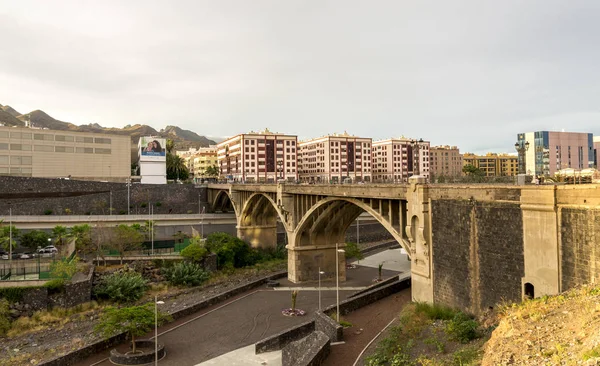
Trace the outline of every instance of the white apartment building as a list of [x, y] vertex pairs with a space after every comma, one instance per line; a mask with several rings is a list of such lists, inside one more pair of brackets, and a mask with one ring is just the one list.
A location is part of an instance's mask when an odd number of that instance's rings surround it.
[[428, 141], [410, 139], [403, 136], [402, 137], [383, 140], [373, 142], [372, 157], [372, 179], [376, 182], [407, 182], [409, 177], [416, 175], [425, 176], [428, 180], [430, 168], [429, 162], [430, 142]]
[[217, 157], [220, 170], [221, 178], [235, 181], [252, 182], [275, 182], [279, 180], [296, 181], [298, 177], [297, 164], [297, 136], [275, 133], [265, 129], [264, 131], [239, 134], [223, 141], [217, 145]]
[[344, 134], [334, 134], [299, 142], [298, 147], [298, 172], [300, 180], [306, 182], [326, 182], [339, 183], [349, 179], [353, 182], [360, 181], [371, 181], [371, 151], [372, 139], [353, 136], [345, 132]]

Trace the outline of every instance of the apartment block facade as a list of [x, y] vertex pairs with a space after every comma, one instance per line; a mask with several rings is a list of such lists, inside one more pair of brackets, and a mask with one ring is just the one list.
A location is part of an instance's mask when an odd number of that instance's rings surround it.
[[349, 180], [353, 182], [366, 182], [371, 181], [371, 157], [372, 139], [357, 137], [345, 133], [330, 135], [299, 142], [298, 147], [298, 173], [300, 181], [309, 182], [325, 182], [340, 183]]
[[537, 131], [535, 132], [521, 133], [517, 135], [517, 141], [515, 147], [519, 153], [519, 161], [524, 167], [524, 173], [549, 176], [547, 175], [553, 175], [559, 170], [568, 168], [579, 169], [584, 169], [594, 167], [594, 151], [593, 134], [589, 133], [545, 131]]
[[289, 181], [298, 181], [297, 158], [297, 136], [277, 133], [266, 130], [258, 132], [251, 132], [234, 136], [221, 142], [217, 146], [217, 158], [221, 178], [235, 181], [272, 183], [282, 179]]
[[208, 147], [192, 148], [186, 151], [176, 151], [177, 155], [183, 158], [192, 178], [198, 182], [210, 178], [217, 178], [206, 173], [207, 168], [214, 166], [215, 167], [219, 167], [217, 156], [217, 145], [212, 145]]
[[483, 171], [487, 177], [502, 176], [513, 176], [517, 175], [519, 171], [518, 158], [516, 155], [489, 153], [485, 155], [478, 155], [470, 153], [465, 153], [463, 156], [463, 165], [471, 165]]
[[433, 180], [443, 176], [446, 177], [458, 177], [462, 175], [462, 170], [463, 164], [461, 155], [458, 147], [445, 145], [446, 146], [438, 146], [430, 147], [430, 174]]
[[416, 175], [424, 176], [429, 180], [430, 172], [430, 142], [400, 137], [373, 142], [372, 157], [372, 179], [376, 182], [407, 182], [409, 177]]
[[0, 126], [0, 175], [4, 175], [51, 178], [62, 177], [70, 177], [76, 179], [118, 181], [123, 180], [131, 176], [131, 138], [127, 136], [39, 129]]

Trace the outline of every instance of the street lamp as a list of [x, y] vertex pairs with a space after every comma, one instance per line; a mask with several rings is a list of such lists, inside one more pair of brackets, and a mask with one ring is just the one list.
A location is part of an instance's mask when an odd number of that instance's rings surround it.
[[9, 206], [9, 274], [10, 272], [12, 278], [12, 207]]
[[127, 202], [128, 209], [127, 211], [129, 216], [130, 214], [130, 191], [131, 183], [131, 179], [130, 177], [126, 179], [127, 187]]
[[157, 297], [155, 294], [155, 365], [159, 364], [158, 363], [158, 309], [157, 311], [158, 305], [164, 304], [164, 301], [159, 301], [158, 302]]
[[514, 146], [518, 153], [519, 161], [519, 174], [524, 174], [525, 172], [525, 151], [527, 151], [528, 150], [530, 145], [529, 141], [526, 141], [523, 145], [522, 140], [516, 142]]
[[338, 249], [338, 243], [336, 243], [336, 295], [337, 309], [337, 313], [336, 317], [339, 325], [340, 312], [339, 307], [340, 302], [339, 301], [339, 253], [345, 253], [345, 249]]
[[321, 306], [321, 275], [325, 274], [325, 272], [321, 271], [320, 266], [318, 275], [319, 274], [318, 278], [319, 282], [318, 288], [319, 302], [319, 311], [320, 311], [322, 307]]
[[201, 223], [200, 221], [201, 227], [201, 238], [204, 238], [203, 229], [203, 223], [205, 211], [205, 207], [203, 207], [201, 214]]
[[419, 160], [420, 144], [424, 142], [422, 138], [418, 140], [414, 139], [410, 141], [413, 151], [413, 175], [417, 177], [420, 173], [420, 168], [419, 164], [420, 164]]
[[359, 231], [360, 221], [360, 217], [359, 215], [356, 219], [356, 225], [357, 231], [356, 229], [357, 237], [357, 244], [360, 244], [360, 236]]

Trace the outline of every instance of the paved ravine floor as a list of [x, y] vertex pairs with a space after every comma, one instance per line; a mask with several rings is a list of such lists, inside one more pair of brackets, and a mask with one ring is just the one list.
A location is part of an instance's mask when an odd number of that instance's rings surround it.
[[[301, 317], [284, 317], [280, 311], [291, 306], [290, 290], [274, 290], [263, 287], [246, 292], [224, 302], [159, 328], [159, 342], [166, 345], [167, 356], [158, 364], [168, 366], [196, 365], [232, 351], [251, 345], [269, 336], [311, 319], [318, 307], [318, 288], [315, 283], [300, 285], [294, 284], [285, 279], [278, 280], [282, 287], [296, 288], [300, 289], [296, 307], [306, 311], [308, 315]], [[399, 266], [394, 267], [394, 263], [403, 264], [402, 259], [409, 267], [411, 263], [402, 258], [399, 249], [375, 254], [372, 260], [362, 260], [359, 267], [347, 271], [347, 281], [340, 283], [340, 300], [344, 299], [358, 289], [371, 285], [378, 274], [377, 266], [372, 264], [386, 260], [382, 274], [384, 279], [398, 275]], [[322, 308], [336, 303], [335, 280], [321, 281]], [[76, 365], [112, 365], [107, 359], [109, 350], [88, 358]], [[256, 358], [249, 356], [245, 363], [241, 359], [239, 365], [256, 365]], [[280, 364], [280, 356], [275, 355], [267, 364], [272, 365]], [[126, 352], [129, 343], [125, 343], [116, 348]], [[373, 328], [380, 323], [369, 324], [369, 329]], [[353, 313], [348, 315], [348, 320], [352, 317]], [[343, 290], [349, 286], [352, 290]], [[348, 335], [349, 341], [354, 337]], [[149, 333], [148, 338], [154, 335]]]

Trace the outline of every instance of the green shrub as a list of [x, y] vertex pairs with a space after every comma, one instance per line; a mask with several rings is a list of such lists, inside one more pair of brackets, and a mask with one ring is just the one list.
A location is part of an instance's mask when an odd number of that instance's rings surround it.
[[140, 206], [143, 208], [146, 208], [147, 206], [147, 204], [146, 203], [142, 203]]
[[162, 203], [160, 202], [156, 202], [155, 206], [158, 207], [162, 206]]
[[478, 323], [467, 315], [459, 311], [454, 317], [446, 326], [445, 330], [451, 339], [457, 341], [461, 343], [467, 343], [474, 339], [478, 338], [478, 334], [477, 330], [478, 326]]
[[172, 267], [163, 269], [162, 272], [166, 279], [172, 284], [178, 286], [186, 286], [191, 287], [200, 285], [204, 282], [209, 279], [210, 275], [208, 272], [204, 271], [200, 265], [190, 262], [181, 262], [176, 264]]
[[104, 278], [99, 286], [94, 289], [94, 293], [97, 298], [104, 298], [123, 303], [136, 301], [142, 297], [147, 288], [147, 281], [143, 279], [142, 275], [136, 272], [127, 272], [123, 273], [114, 273]]
[[353, 258], [358, 260], [359, 261], [365, 258], [364, 257], [364, 256], [358, 247], [357, 243], [351, 242], [346, 244], [345, 250], [346, 254], [346, 259], [348, 259]]
[[44, 211], [44, 215], [52, 215], [53, 211], [49, 209], [45, 210]]
[[450, 320], [454, 318], [457, 313], [457, 311], [449, 307], [441, 305], [435, 304], [430, 304], [421, 302], [415, 303], [415, 312], [420, 313], [426, 315], [429, 319], [436, 320]]
[[0, 299], [4, 299], [8, 301], [10, 303], [21, 302], [23, 298], [24, 293], [26, 292], [28, 288], [26, 287], [8, 287], [4, 288], [0, 288]]
[[127, 211], [125, 210], [119, 210], [119, 215], [126, 215], [127, 213]]
[[242, 240], [225, 233], [211, 233], [206, 240], [206, 248], [211, 252], [217, 255], [218, 268], [234, 267], [237, 268], [244, 267], [256, 263], [257, 257], [256, 253]]
[[10, 330], [11, 326], [11, 318], [9, 312], [9, 304], [7, 300], [1, 299], [0, 302], [0, 336], [4, 336]]
[[47, 282], [43, 286], [48, 289], [48, 294], [52, 294], [64, 292], [65, 286], [65, 280], [61, 278], [57, 278]]
[[190, 244], [180, 252], [181, 256], [189, 260], [196, 262], [198, 262], [205, 258], [208, 254], [209, 253], [207, 249], [200, 246], [201, 245], [195, 244]]
[[254, 263], [263, 262], [280, 259], [287, 259], [287, 250], [283, 244], [279, 244], [274, 248], [268, 248], [250, 249], [254, 252], [252, 256], [254, 261]]
[[50, 273], [51, 277], [56, 278], [71, 279], [73, 275], [77, 272], [77, 268], [78, 258], [74, 256], [73, 260], [69, 261], [68, 259], [64, 259], [56, 261], [51, 263], [50, 268]]

